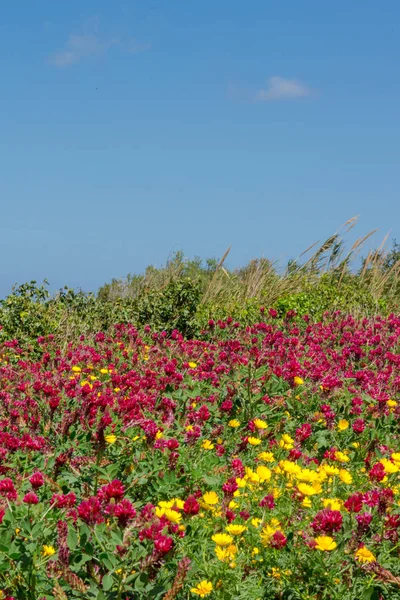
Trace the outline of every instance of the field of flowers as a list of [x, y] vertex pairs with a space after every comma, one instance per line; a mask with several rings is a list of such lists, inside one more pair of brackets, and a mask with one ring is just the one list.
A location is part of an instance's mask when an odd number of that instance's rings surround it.
[[62, 345], [50, 335], [22, 347], [16, 339], [1, 343], [0, 352], [0, 599], [41, 599], [180, 600], [192, 598], [258, 600], [299, 599], [365, 600], [400, 599], [400, 316], [359, 320], [337, 313], [315, 324], [290, 312], [280, 321], [274, 310], [262, 311], [259, 324], [244, 327], [230, 319], [210, 323], [197, 340], [185, 340], [177, 331], [169, 335], [117, 324], [112, 332]]

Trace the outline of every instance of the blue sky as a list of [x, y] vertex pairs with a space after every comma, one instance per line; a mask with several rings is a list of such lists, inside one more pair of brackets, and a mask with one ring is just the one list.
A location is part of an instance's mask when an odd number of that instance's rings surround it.
[[220, 257], [231, 244], [229, 266], [240, 266], [258, 255], [284, 261], [299, 254], [312, 242], [326, 238], [353, 214], [361, 217], [352, 239], [378, 227], [377, 244], [388, 230], [399, 240], [400, 107], [399, 44], [400, 4], [397, 0], [336, 0], [330, 3], [319, 0], [128, 0], [71, 0], [62, 3], [49, 0], [3, 0], [0, 4], [0, 167], [1, 228], [0, 295], [6, 294], [14, 282], [49, 279], [52, 289], [66, 285], [92, 291], [111, 278], [142, 271], [149, 264], [162, 265], [171, 253], [181, 248], [187, 256]]

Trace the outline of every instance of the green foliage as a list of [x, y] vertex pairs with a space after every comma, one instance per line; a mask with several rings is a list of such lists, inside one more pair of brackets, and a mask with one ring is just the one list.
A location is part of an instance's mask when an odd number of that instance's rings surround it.
[[[10, 295], [0, 302], [0, 338], [16, 338], [21, 342], [32, 342], [38, 337], [52, 333], [66, 342], [80, 335], [90, 336], [98, 331], [107, 331], [116, 322], [133, 324], [140, 327], [148, 324], [157, 331], [164, 330], [169, 333], [176, 329], [188, 337], [197, 336], [207, 327], [209, 320], [224, 320], [229, 317], [242, 324], [256, 323], [273, 306], [281, 319], [291, 310], [300, 317], [307, 315], [314, 320], [320, 320], [326, 312], [340, 311], [358, 315], [372, 316], [378, 312], [382, 314], [398, 310], [400, 303], [400, 246], [395, 241], [389, 253], [381, 249], [370, 251], [357, 272], [350, 268], [361, 244], [355, 244], [348, 254], [344, 256], [344, 241], [336, 234], [326, 240], [305, 263], [292, 259], [280, 274], [270, 260], [264, 258], [252, 260], [242, 268], [230, 270], [224, 264], [228, 251], [220, 262], [213, 258], [203, 261], [197, 257], [188, 261], [181, 252], [174, 253], [163, 268], [149, 266], [144, 274], [128, 275], [126, 279], [115, 280], [101, 287], [97, 295], [65, 288], [51, 297], [48, 291], [46, 281], [40, 286], [34, 281], [15, 287]], [[262, 306], [266, 311], [260, 314]]]
[[157, 329], [170, 331], [177, 329], [185, 335], [190, 336], [194, 334], [196, 330], [196, 314], [201, 296], [200, 285], [188, 278], [184, 278], [176, 281], [170, 281], [164, 289], [159, 291], [152, 291], [148, 293], [142, 293], [139, 297], [136, 304], [137, 318], [136, 322], [140, 325], [150, 324]]
[[348, 274], [341, 278], [336, 273], [322, 275], [314, 285], [306, 281], [301, 292], [285, 295], [276, 302], [275, 307], [278, 311], [279, 316], [283, 316], [290, 310], [295, 310], [299, 316], [307, 315], [319, 320], [326, 311], [331, 312], [338, 310], [345, 312], [369, 315], [385, 311], [387, 307], [387, 302], [385, 298], [375, 299], [366, 286], [362, 284], [357, 276]]
[[37, 286], [36, 281], [30, 282], [14, 287], [12, 293], [6, 298], [0, 301], [0, 323], [2, 327], [1, 335], [8, 339], [16, 337], [23, 340], [33, 338], [50, 333], [46, 310], [46, 303], [49, 297], [48, 291], [46, 287], [47, 281], [41, 286]]

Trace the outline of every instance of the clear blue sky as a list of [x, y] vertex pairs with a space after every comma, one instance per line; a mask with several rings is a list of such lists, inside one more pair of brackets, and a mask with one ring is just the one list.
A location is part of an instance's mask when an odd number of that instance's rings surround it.
[[325, 238], [349, 217], [360, 213], [359, 236], [378, 226], [377, 244], [388, 230], [399, 240], [400, 193], [400, 0], [334, 0], [137, 0], [3, 0], [0, 4], [0, 171], [1, 225], [0, 295], [7, 293], [14, 282], [48, 278], [53, 289], [66, 285], [94, 290], [111, 278], [142, 271], [149, 264], [162, 265], [172, 251], [182, 249], [187, 256], [220, 256], [232, 244], [229, 266], [238, 266], [259, 255], [280, 260], [295, 257], [311, 243]]

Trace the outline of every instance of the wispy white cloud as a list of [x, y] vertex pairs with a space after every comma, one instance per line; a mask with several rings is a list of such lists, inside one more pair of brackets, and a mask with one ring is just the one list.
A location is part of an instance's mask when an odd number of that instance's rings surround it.
[[93, 19], [87, 23], [84, 31], [78, 34], [74, 33], [69, 36], [63, 48], [49, 56], [49, 61], [54, 67], [62, 68], [71, 66], [85, 59], [103, 54], [115, 46], [120, 46], [124, 51], [135, 54], [150, 49], [150, 44], [142, 44], [133, 39], [126, 41], [120, 38], [105, 38], [100, 35], [99, 30], [98, 19]]
[[313, 95], [313, 90], [305, 84], [295, 79], [289, 79], [279, 76], [273, 76], [268, 79], [266, 88], [258, 91], [255, 98], [259, 101], [263, 101], [267, 102], [274, 101], [296, 99], [307, 97]]

